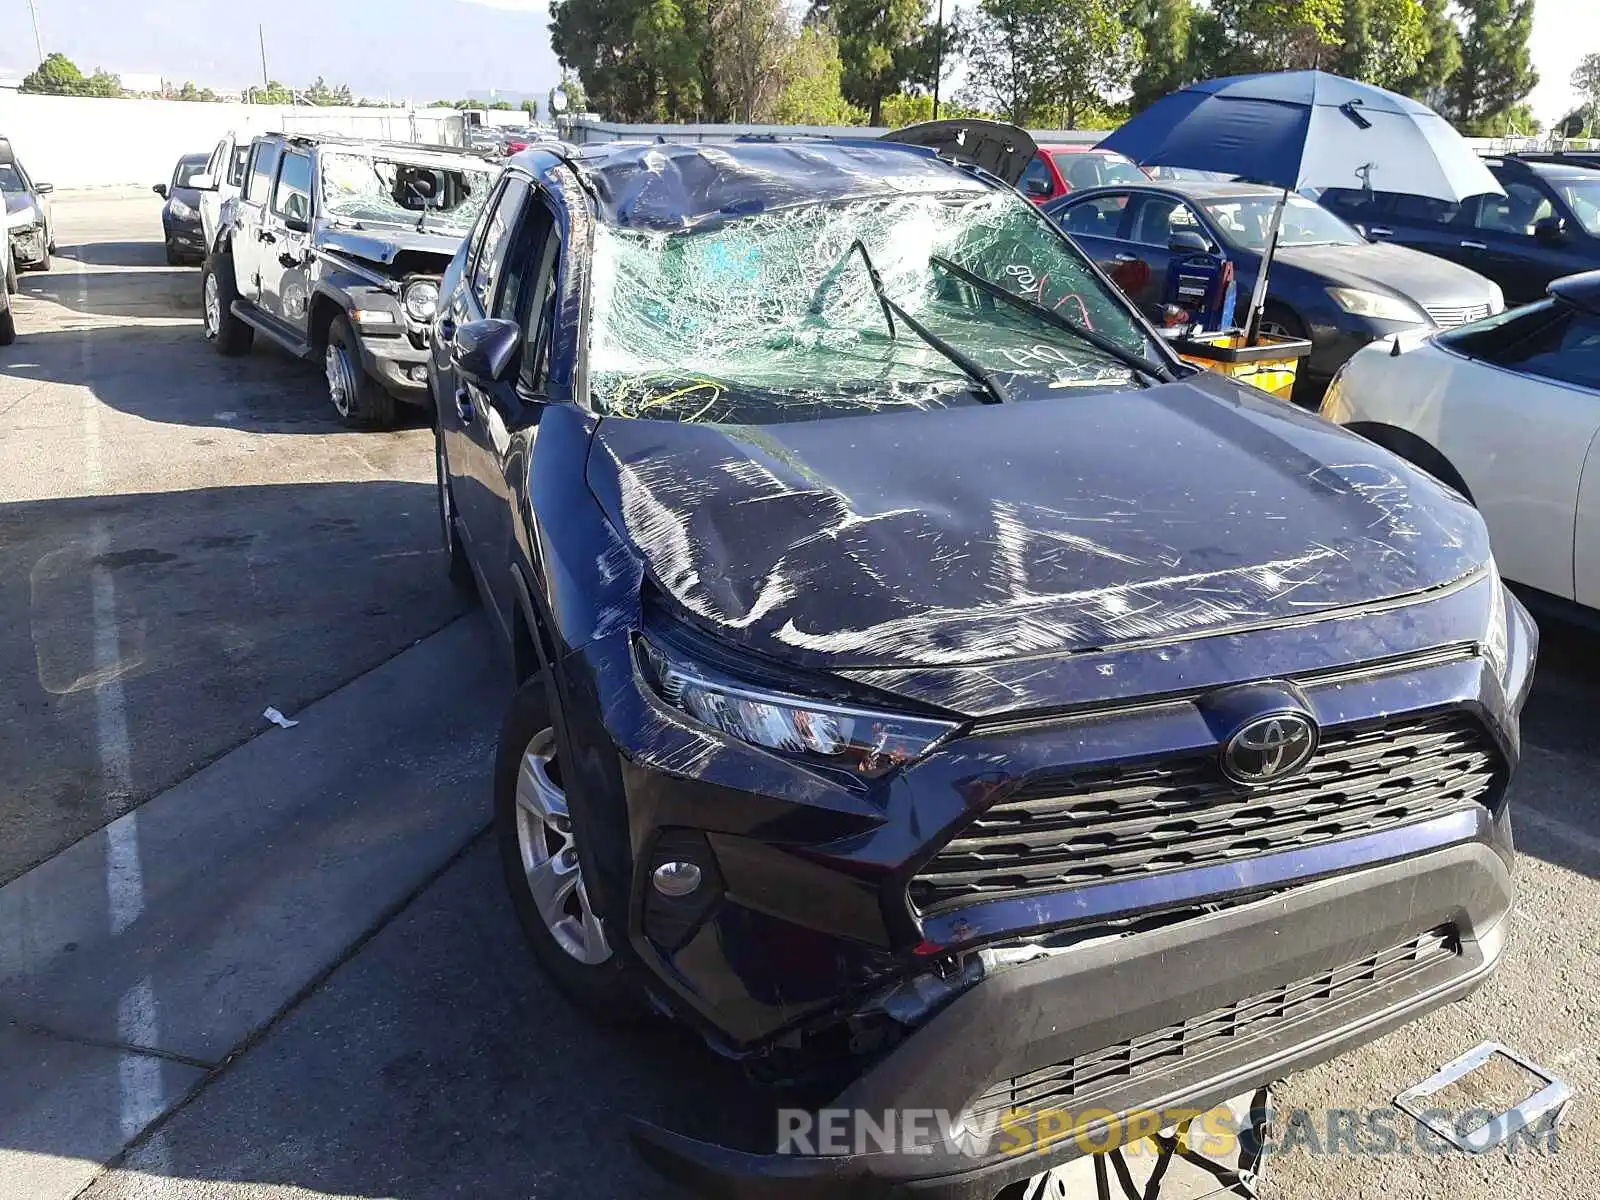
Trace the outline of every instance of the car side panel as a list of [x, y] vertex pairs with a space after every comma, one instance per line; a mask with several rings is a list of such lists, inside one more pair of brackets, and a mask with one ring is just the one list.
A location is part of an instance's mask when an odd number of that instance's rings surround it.
[[1381, 343], [1359, 353], [1350, 362], [1340, 382], [1341, 422], [1351, 424], [1366, 422], [1408, 430], [1441, 453], [1462, 478], [1488, 527], [1494, 553], [1504, 577], [1561, 597], [1572, 598], [1574, 522], [1586, 457], [1600, 427], [1600, 402], [1569, 387], [1511, 372], [1425, 344], [1395, 357]]
[[[1579, 491], [1575, 521], [1573, 555], [1574, 591], [1576, 600], [1587, 607], [1600, 608], [1600, 432], [1588, 445]], [[1589, 403], [1600, 409], [1600, 395], [1590, 394]]]

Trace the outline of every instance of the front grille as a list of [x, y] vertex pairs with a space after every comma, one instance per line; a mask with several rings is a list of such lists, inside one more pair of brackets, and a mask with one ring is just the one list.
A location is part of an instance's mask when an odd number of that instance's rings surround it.
[[923, 913], [986, 899], [1062, 889], [1207, 865], [1361, 835], [1420, 821], [1488, 800], [1502, 762], [1478, 721], [1457, 713], [1352, 729], [1330, 728], [1304, 773], [1254, 790], [1241, 787], [1222, 777], [1214, 754], [1036, 777], [973, 819], [910, 881], [910, 898]]
[[1269, 1037], [1333, 1005], [1361, 999], [1408, 976], [1459, 955], [1459, 941], [1453, 926], [1441, 926], [1398, 946], [1337, 969], [1246, 998], [1179, 1023], [1004, 1080], [987, 1089], [969, 1109], [977, 1119], [1015, 1109], [1072, 1108], [1079, 1110], [1144, 1073], [1170, 1068], [1178, 1058], [1193, 1062], [1213, 1053], [1238, 1049], [1246, 1040]]
[[1468, 306], [1442, 306], [1426, 307], [1425, 310], [1434, 324], [1443, 329], [1450, 329], [1466, 323], [1482, 319], [1490, 315], [1491, 308], [1488, 303]]

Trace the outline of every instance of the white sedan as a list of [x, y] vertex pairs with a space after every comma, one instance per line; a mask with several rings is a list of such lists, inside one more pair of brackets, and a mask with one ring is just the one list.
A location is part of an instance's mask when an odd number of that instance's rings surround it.
[[1495, 557], [1504, 577], [1556, 599], [1600, 609], [1600, 270], [1556, 281], [1547, 299], [1444, 333], [1404, 335], [1368, 345], [1351, 358], [1336, 376], [1323, 401], [1321, 414], [1382, 444], [1460, 491], [1478, 507], [1489, 529]]

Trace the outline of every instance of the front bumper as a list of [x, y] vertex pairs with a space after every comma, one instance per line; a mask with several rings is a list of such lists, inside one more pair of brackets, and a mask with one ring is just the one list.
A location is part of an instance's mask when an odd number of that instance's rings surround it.
[[1429, 322], [1379, 320], [1340, 311], [1320, 316], [1312, 322], [1310, 335], [1313, 345], [1312, 351], [1303, 364], [1305, 375], [1324, 383], [1357, 351], [1371, 342], [1421, 329], [1428, 330], [1435, 328]]
[[47, 240], [43, 226], [39, 225], [13, 226], [8, 231], [11, 243], [14, 262], [19, 267], [27, 267], [42, 264], [47, 256]]
[[409, 336], [380, 336], [360, 335], [359, 340], [363, 370], [399, 400], [419, 405], [429, 405], [430, 399], [426, 367], [430, 357], [427, 349], [415, 347]]
[[165, 223], [164, 229], [166, 242], [171, 248], [182, 253], [204, 256], [206, 248], [204, 235], [200, 220], [189, 222], [172, 220]]
[[[1509, 819], [1478, 812], [1472, 839], [1423, 856], [1315, 883], [1169, 927], [1059, 953], [998, 972], [959, 996], [826, 1108], [847, 1113], [841, 1127], [854, 1130], [860, 1113], [880, 1128], [889, 1113], [900, 1114], [901, 1141], [893, 1150], [830, 1156], [760, 1155], [697, 1142], [652, 1126], [635, 1126], [635, 1141], [645, 1159], [670, 1178], [708, 1197], [773, 1200], [903, 1197], [990, 1200], [1001, 1187], [1063, 1163], [1150, 1115], [1178, 1119], [1337, 1055], [1474, 990], [1492, 972], [1503, 953], [1513, 892]], [[1147, 1034], [1183, 1029], [1198, 1016], [1261, 996], [1298, 995], [1327, 975], [1439, 929], [1448, 929], [1458, 950], [1423, 961], [1383, 983], [1296, 1007], [1293, 1018], [1262, 1020], [1194, 1054], [1151, 1055]], [[967, 1145], [952, 1144], [937, 1133], [998, 1083], [1122, 1045], [1131, 1065], [1084, 1096], [1042, 1097], [1011, 1111], [984, 1145], [983, 1128], [970, 1122]], [[906, 1119], [915, 1113], [931, 1135], [920, 1147], [905, 1142]], [[1075, 1131], [1070, 1136], [1040, 1137], [1042, 1129]]]

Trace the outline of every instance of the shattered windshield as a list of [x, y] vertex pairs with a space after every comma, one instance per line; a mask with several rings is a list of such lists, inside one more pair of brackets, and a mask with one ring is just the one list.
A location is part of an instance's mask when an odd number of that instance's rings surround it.
[[[1032, 205], [1008, 192], [918, 194], [785, 208], [678, 233], [596, 227], [589, 385], [597, 410], [612, 415], [726, 423], [766, 423], [904, 408], [927, 409], [979, 403], [996, 392], [1008, 397], [1070, 394], [1074, 389], [1140, 386], [1130, 367], [1106, 351], [1018, 306], [1008, 304], [932, 261], [941, 258], [1148, 358], [1157, 355], [1139, 322]], [[999, 386], [987, 388], [950, 355], [892, 314], [894, 305]], [[869, 266], [875, 269], [889, 305], [880, 301]]]
[[323, 212], [347, 222], [398, 225], [464, 233], [471, 227], [492, 186], [496, 172], [488, 166], [443, 166], [436, 163], [384, 158], [380, 156], [329, 151], [321, 155]]

